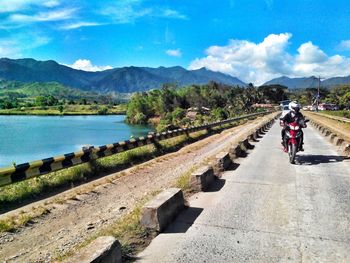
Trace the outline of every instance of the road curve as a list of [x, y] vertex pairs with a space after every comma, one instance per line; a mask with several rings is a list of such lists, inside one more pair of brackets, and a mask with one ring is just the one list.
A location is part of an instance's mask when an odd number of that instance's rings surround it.
[[275, 124], [271, 129], [256, 145], [254, 150], [244, 159], [236, 170], [226, 172], [222, 179], [223, 188], [219, 191], [198, 194], [190, 200], [191, 207], [179, 216], [174, 224], [152, 241], [150, 246], [137, 256], [140, 262], [350, 262], [350, 160], [339, 156], [333, 147], [311, 127], [305, 129], [305, 151], [298, 154], [299, 165], [289, 165], [287, 154], [282, 152], [280, 142], [280, 127]]

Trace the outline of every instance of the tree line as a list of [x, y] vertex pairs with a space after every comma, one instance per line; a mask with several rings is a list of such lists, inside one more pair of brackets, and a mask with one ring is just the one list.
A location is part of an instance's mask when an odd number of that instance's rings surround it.
[[[350, 109], [350, 85], [340, 85], [330, 89], [324, 88], [326, 87], [321, 87], [319, 91], [320, 97], [320, 101], [323, 103], [330, 103], [338, 105], [340, 109]], [[316, 99], [318, 92], [318, 88], [305, 88], [307, 89], [295, 90], [289, 93], [289, 97], [294, 100], [298, 100], [302, 105], [311, 105], [315, 104]]]
[[[127, 112], [127, 122], [133, 124], [151, 124], [155, 125], [157, 130], [160, 131], [171, 128], [182, 127], [192, 124], [200, 124], [217, 120], [221, 120], [247, 113], [255, 112], [260, 109], [251, 106], [256, 103], [277, 103], [286, 98], [286, 88], [279, 85], [273, 85], [255, 88], [251, 83], [246, 87], [230, 86], [213, 82], [204, 85], [194, 85], [180, 88], [172, 84], [166, 84], [160, 89], [147, 92], [137, 93], [133, 95], [128, 105]], [[187, 113], [189, 109], [196, 109], [197, 111], [194, 118], [190, 118]]]

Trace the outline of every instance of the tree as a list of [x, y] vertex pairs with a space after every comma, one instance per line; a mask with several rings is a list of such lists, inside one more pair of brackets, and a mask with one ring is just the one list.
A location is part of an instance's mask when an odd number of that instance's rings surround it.
[[35, 105], [40, 107], [41, 106], [47, 106], [47, 101], [45, 97], [43, 96], [40, 96], [36, 97], [35, 101]]
[[58, 108], [59, 112], [62, 113], [64, 109], [64, 106], [63, 105], [59, 105]]

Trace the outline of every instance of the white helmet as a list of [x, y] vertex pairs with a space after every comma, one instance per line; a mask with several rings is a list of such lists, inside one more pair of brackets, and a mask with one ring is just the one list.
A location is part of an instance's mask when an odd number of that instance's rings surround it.
[[297, 113], [295, 112], [299, 112], [301, 107], [300, 104], [297, 103], [297, 101], [293, 101], [289, 103], [289, 108], [291, 111]]

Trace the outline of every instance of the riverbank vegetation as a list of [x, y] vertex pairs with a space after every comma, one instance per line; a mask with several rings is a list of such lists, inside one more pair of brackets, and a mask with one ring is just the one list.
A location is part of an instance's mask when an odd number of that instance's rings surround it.
[[133, 124], [151, 124], [156, 126], [157, 131], [162, 131], [192, 125], [198, 125], [209, 122], [221, 120], [236, 116], [261, 110], [253, 105], [257, 103], [277, 103], [281, 100], [285, 99], [285, 88], [278, 85], [266, 86], [257, 88], [250, 84], [248, 87], [235, 87], [211, 82], [205, 85], [196, 85], [180, 88], [175, 85], [164, 85], [162, 89], [141, 93], [134, 94], [128, 104], [127, 111], [127, 122]]
[[53, 115], [105, 115], [114, 114], [118, 115], [125, 114], [126, 110], [126, 104], [110, 105], [109, 104], [103, 105], [96, 104], [88, 105], [81, 105], [63, 105], [51, 106], [29, 107], [25, 107], [6, 109], [0, 109], [0, 115], [48, 115], [46, 116]]
[[127, 101], [128, 95], [116, 94], [101, 94], [74, 89], [66, 87], [58, 83], [53, 82], [45, 83], [24, 83], [13, 81], [6, 81], [2, 80], [0, 83], [0, 114], [7, 115], [72, 115], [123, 114], [125, 113], [125, 106], [120, 106]]

